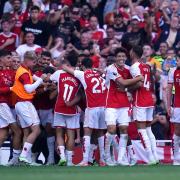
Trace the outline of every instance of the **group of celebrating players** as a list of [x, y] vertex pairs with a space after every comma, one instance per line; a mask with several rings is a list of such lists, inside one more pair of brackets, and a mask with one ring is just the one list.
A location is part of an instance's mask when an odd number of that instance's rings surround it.
[[[83, 120], [83, 159], [77, 166], [88, 166], [92, 156], [92, 149], [91, 144], [98, 144], [100, 156], [99, 161], [99, 166], [111, 166], [120, 165], [124, 166], [135, 165], [137, 160], [128, 133], [128, 126], [131, 121], [136, 121], [139, 136], [147, 156], [148, 160], [147, 164], [151, 165], [159, 163], [156, 147], [156, 140], [151, 128], [151, 122], [153, 119], [154, 97], [151, 85], [151, 67], [142, 60], [142, 48], [138, 46], [132, 48], [130, 52], [130, 57], [132, 61], [132, 66], [130, 67], [124, 64], [127, 58], [127, 52], [122, 48], [115, 49], [115, 62], [107, 67], [106, 70], [94, 69], [92, 60], [88, 57], [84, 57], [79, 60], [75, 54], [69, 53], [61, 62], [57, 70], [50, 66], [51, 54], [47, 51], [42, 52], [41, 57], [37, 57], [35, 53], [31, 51], [27, 51], [24, 55], [23, 62], [16, 68], [12, 61], [11, 53], [3, 50], [0, 53], [0, 148], [7, 137], [10, 131], [12, 135], [13, 156], [7, 165], [16, 165], [20, 163], [35, 165], [32, 149], [34, 143], [41, 132], [40, 124], [45, 128], [47, 135], [47, 143], [49, 154], [47, 164], [54, 164], [54, 151], [56, 148], [60, 159], [57, 165], [64, 166], [74, 166], [72, 161], [75, 139], [79, 132], [80, 124], [80, 115]], [[174, 126], [173, 147], [174, 158], [173, 165], [180, 165], [179, 155], [180, 135], [180, 57], [177, 57], [177, 67], [170, 70], [168, 83], [168, 113]], [[116, 159], [114, 153], [114, 148], [118, 154]], [[175, 89], [175, 95], [172, 90], [173, 86]], [[117, 134], [117, 129], [119, 132], [119, 137]], [[85, 116], [82, 118], [83, 112]]]

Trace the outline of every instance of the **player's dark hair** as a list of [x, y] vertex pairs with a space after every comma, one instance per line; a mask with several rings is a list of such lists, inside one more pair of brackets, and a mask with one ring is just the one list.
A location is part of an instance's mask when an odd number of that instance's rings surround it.
[[77, 63], [78, 59], [78, 55], [74, 50], [70, 52], [66, 57], [66, 59], [72, 67], [75, 67]]
[[41, 56], [51, 57], [50, 58], [52, 57], [50, 52], [48, 51], [42, 51]]
[[6, 50], [0, 50], [0, 57], [4, 57], [12, 54], [11, 53], [11, 52]]
[[92, 68], [93, 64], [92, 59], [91, 59], [87, 57], [88, 58], [84, 58], [81, 63], [81, 65], [82, 65], [86, 68]]
[[142, 47], [138, 46], [134, 46], [133, 48], [132, 46], [132, 51], [133, 51], [137, 58], [141, 58], [143, 53], [143, 51]]
[[128, 52], [127, 54], [127, 50], [121, 47], [120, 48], [116, 48], [114, 52], [114, 53], [116, 57], [118, 53], [125, 53], [127, 57]]
[[34, 10], [38, 10], [40, 13], [40, 8], [37, 6], [35, 5], [31, 7], [30, 11], [32, 12]]

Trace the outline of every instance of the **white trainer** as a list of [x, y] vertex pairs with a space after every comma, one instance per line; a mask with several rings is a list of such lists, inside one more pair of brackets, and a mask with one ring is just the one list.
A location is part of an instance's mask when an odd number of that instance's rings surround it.
[[7, 166], [15, 166], [20, 165], [18, 158], [19, 157], [14, 157], [8, 162]]
[[129, 166], [130, 165], [128, 161], [122, 160], [118, 160], [118, 165], [123, 166]]
[[112, 159], [108, 159], [105, 161], [107, 166], [116, 166], [116, 163], [111, 160]]

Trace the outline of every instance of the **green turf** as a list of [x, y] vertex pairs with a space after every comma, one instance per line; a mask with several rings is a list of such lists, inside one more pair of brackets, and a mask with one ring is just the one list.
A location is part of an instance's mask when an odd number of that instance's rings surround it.
[[158, 165], [160, 166], [145, 166], [123, 167], [60, 167], [56, 166], [46, 167], [45, 166], [41, 167], [0, 167], [0, 180], [130, 180], [128, 179], [137, 180], [179, 180], [180, 178], [180, 167], [174, 166]]

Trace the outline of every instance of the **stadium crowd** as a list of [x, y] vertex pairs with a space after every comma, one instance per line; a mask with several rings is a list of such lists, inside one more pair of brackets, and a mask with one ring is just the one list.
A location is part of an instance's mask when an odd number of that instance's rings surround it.
[[[111, 166], [120, 165], [124, 166], [135, 165], [137, 161], [131, 141], [140, 139], [147, 155], [149, 165], [159, 163], [157, 152], [156, 139], [164, 140], [169, 139], [173, 140], [172, 146], [174, 157], [173, 165], [180, 165], [180, 69], [180, 0], [174, 0], [8, 0], [0, 0], [0, 148], [8, 137], [11, 141], [13, 150], [8, 165], [15, 165], [22, 163], [33, 165], [38, 165], [37, 160], [38, 152], [43, 151], [48, 165], [52, 165], [56, 163], [61, 166], [73, 166], [72, 160], [74, 147], [78, 145], [82, 146], [83, 152], [83, 160], [77, 165], [86, 167], [94, 163], [93, 151], [98, 147], [100, 156], [98, 162], [100, 166]], [[114, 148], [117, 154], [115, 159]]]

